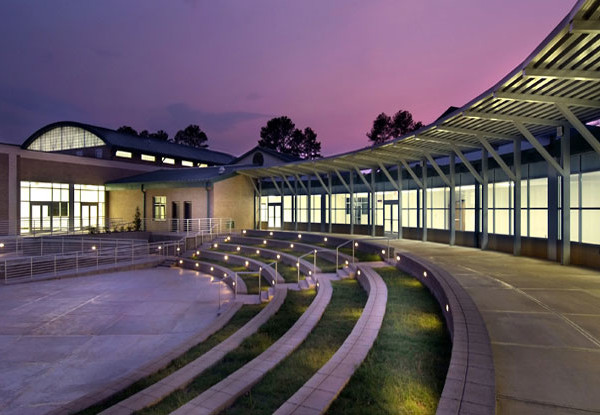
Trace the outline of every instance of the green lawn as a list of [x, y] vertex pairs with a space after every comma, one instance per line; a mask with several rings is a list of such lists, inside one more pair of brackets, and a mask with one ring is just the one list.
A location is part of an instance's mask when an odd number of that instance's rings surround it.
[[367, 295], [360, 287], [356, 280], [333, 281], [334, 290], [331, 301], [322, 318], [300, 347], [274, 369], [260, 382], [246, 394], [235, 402], [233, 406], [225, 411], [226, 415], [261, 414], [271, 414], [299, 389], [321, 367], [326, 363], [342, 344], [353, 328], [361, 313], [366, 301]]
[[[239, 274], [238, 278], [242, 278], [246, 285], [248, 294], [258, 294], [258, 273], [254, 273], [250, 274]], [[246, 272], [247, 268], [244, 266], [234, 265], [225, 261], [221, 261], [211, 260], [201, 257], [197, 258], [194, 254], [193, 259], [200, 261], [222, 266], [232, 271], [237, 272]], [[267, 291], [269, 286], [266, 282], [264, 277], [261, 282], [261, 291]]]
[[[297, 282], [298, 280], [297, 268], [295, 266], [291, 266], [279, 261], [277, 266], [277, 270], [279, 274], [283, 277], [284, 281], [288, 283]], [[248, 258], [257, 260], [268, 264], [274, 261], [273, 260], [259, 256], [261, 255], [238, 252], [233, 252], [227, 251], [211, 248], [212, 251], [220, 252], [224, 253], [228, 253]], [[300, 280], [304, 279], [305, 276], [301, 271], [300, 276]]]
[[439, 306], [427, 289], [415, 279], [390, 267], [376, 270], [384, 279], [388, 289], [388, 302], [382, 328], [374, 345], [366, 359], [356, 372], [338, 398], [329, 409], [328, 414], [434, 414], [444, 385], [451, 352], [451, 344]]
[[186, 387], [176, 391], [154, 405], [135, 413], [147, 415], [152, 414], [167, 414], [184, 404], [237, 370], [263, 352], [288, 330], [306, 310], [315, 296], [315, 290], [306, 290], [304, 291], [289, 291], [285, 300], [278, 312], [253, 335], [248, 338], [236, 349], [229, 353], [222, 359], [195, 379]]
[[104, 401], [96, 405], [89, 407], [77, 413], [83, 415], [96, 414], [104, 410], [159, 381], [202, 355], [212, 348], [226, 339], [253, 318], [265, 305], [244, 305], [241, 309], [236, 312], [229, 322], [218, 331], [204, 341], [191, 348], [177, 358], [172, 361], [164, 368], [139, 380], [128, 387], [116, 393]]

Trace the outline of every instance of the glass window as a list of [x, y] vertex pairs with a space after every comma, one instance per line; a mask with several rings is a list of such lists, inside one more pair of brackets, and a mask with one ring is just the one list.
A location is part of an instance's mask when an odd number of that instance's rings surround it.
[[173, 158], [163, 157], [162, 160], [163, 163], [166, 164], [174, 165], [175, 164], [175, 160]]
[[45, 151], [47, 152], [90, 147], [104, 146], [105, 144], [98, 136], [88, 131], [78, 127], [65, 126], [54, 128], [42, 134], [28, 146], [29, 150]]
[[184, 160], [181, 161], [182, 166], [189, 167], [193, 167], [194, 165], [194, 163], [190, 161]]
[[[591, 172], [589, 173], [583, 173], [581, 178], [582, 182], [581, 187], [581, 193], [582, 207], [600, 208], [600, 172]], [[588, 227], [587, 226], [584, 221], [584, 227]]]
[[115, 154], [117, 156], [115, 157], [128, 158], [132, 158], [132, 153], [130, 152], [119, 150], [117, 150]]
[[155, 162], [155, 156], [151, 155], [143, 154], [141, 156], [141, 160], [145, 161], [154, 162]]
[[165, 220], [166, 218], [166, 196], [154, 196], [153, 199], [153, 216], [154, 220]]

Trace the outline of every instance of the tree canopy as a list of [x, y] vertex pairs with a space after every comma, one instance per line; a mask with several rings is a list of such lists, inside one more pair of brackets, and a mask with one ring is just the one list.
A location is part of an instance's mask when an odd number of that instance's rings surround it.
[[411, 112], [404, 110], [400, 110], [392, 117], [383, 112], [379, 114], [373, 122], [373, 125], [371, 129], [366, 135], [373, 144], [380, 144], [390, 139], [398, 137], [419, 129], [424, 125], [420, 121], [414, 122]]
[[312, 159], [321, 157], [321, 144], [317, 139], [317, 135], [311, 127], [307, 127], [303, 130], [297, 129], [291, 119], [286, 116], [282, 116], [271, 119], [267, 122], [266, 126], [262, 127], [260, 133], [261, 138], [258, 142], [259, 146], [272, 149], [282, 153], [293, 155], [303, 159]]
[[174, 138], [174, 142], [178, 144], [188, 145], [189, 146], [199, 148], [204, 148], [208, 146], [207, 142], [208, 138], [205, 132], [201, 130], [199, 126], [194, 124], [191, 124], [183, 130], [179, 130], [176, 134]]
[[118, 128], [117, 132], [131, 135], [142, 138], [152, 138], [168, 142], [180, 144], [198, 148], [204, 148], [209, 147], [207, 143], [208, 139], [206, 133], [202, 131], [198, 125], [191, 124], [184, 129], [177, 132], [174, 138], [169, 138], [168, 133], [163, 130], [159, 130], [151, 134], [148, 130], [143, 130], [139, 133], [132, 127], [125, 125]]

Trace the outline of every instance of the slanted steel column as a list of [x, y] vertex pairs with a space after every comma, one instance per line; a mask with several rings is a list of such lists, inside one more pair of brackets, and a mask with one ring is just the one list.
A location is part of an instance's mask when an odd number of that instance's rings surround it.
[[570, 176], [571, 172], [570, 159], [570, 129], [566, 126], [562, 128], [561, 149], [561, 166], [563, 170], [561, 191], [561, 204], [562, 208], [561, 213], [561, 263], [564, 265], [569, 265], [570, 263], [571, 243], [570, 230], [571, 225], [570, 214]]
[[521, 187], [521, 139], [517, 137], [514, 141], [514, 153], [513, 172], [515, 176], [514, 186], [513, 219], [514, 240], [513, 247], [513, 254], [518, 256], [521, 255]]
[[350, 233], [354, 235], [354, 223], [355, 219], [354, 208], [354, 175], [352, 171], [349, 171], [350, 187]]
[[422, 208], [421, 206], [422, 214], [422, 241], [427, 241], [427, 205], [428, 207], [427, 200], [427, 160], [423, 158], [422, 163]]
[[329, 187], [328, 198], [328, 232], [332, 234], [332, 174], [328, 172], [328, 183]]
[[448, 220], [449, 218], [449, 245], [455, 245], [456, 225], [456, 219], [455, 208], [456, 204], [455, 165], [455, 154], [451, 152], [450, 156], [449, 171], [450, 190], [449, 213]]
[[397, 166], [397, 185], [398, 183], [397, 192], [397, 198], [398, 202], [397, 207], [398, 228], [397, 237], [398, 239], [402, 239], [403, 235], [402, 228], [402, 167], [400, 163]]
[[312, 213], [311, 186], [311, 182], [310, 175], [308, 175], [308, 179], [307, 194], [308, 192], [307, 199], [307, 210], [308, 208], [307, 217], [307, 231], [311, 231]]
[[371, 171], [371, 236], [375, 236], [376, 234], [376, 203], [375, 180], [375, 168], [372, 168]]
[[486, 149], [483, 149], [481, 156], [481, 175], [482, 179], [481, 188], [481, 235], [480, 246], [482, 250], [486, 250], [488, 246], [488, 240], [489, 242], [488, 233], [489, 216], [488, 205], [488, 153]]

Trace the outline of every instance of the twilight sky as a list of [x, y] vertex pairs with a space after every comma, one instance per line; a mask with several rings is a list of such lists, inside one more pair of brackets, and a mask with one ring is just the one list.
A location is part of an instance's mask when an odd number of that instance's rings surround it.
[[32, 132], [53, 121], [72, 120], [113, 128], [126, 124], [140, 130], [165, 129], [172, 137], [177, 130], [195, 122], [208, 133], [210, 148], [238, 155], [255, 145], [261, 128], [272, 116], [288, 115], [300, 129], [309, 126], [316, 130], [325, 155], [352, 150], [369, 144], [365, 135], [377, 113], [406, 109], [425, 124], [433, 121], [450, 105], [460, 106], [490, 87], [521, 62], [571, 9], [576, 0], [179, 0], [27, 1], [8, 0], [0, 2], [0, 142], [22, 143]]

